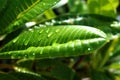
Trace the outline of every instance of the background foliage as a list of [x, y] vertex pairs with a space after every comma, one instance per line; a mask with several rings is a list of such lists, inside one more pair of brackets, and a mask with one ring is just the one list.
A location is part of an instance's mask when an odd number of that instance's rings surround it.
[[117, 11], [119, 4], [119, 0], [64, 0], [62, 4], [62, 0], [23, 0], [25, 1], [17, 0], [2, 0], [0, 3], [0, 49], [0, 80], [58, 80], [120, 80], [120, 41], [119, 43], [120, 35], [120, 22], [116, 19], [119, 15], [119, 11]]

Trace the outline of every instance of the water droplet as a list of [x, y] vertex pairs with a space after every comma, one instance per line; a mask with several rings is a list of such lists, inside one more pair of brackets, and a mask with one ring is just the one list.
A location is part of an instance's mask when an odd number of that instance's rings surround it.
[[28, 45], [28, 41], [26, 40], [24, 44], [26, 47]]
[[49, 22], [45, 22], [45, 25], [53, 25]]
[[44, 6], [47, 4], [43, 3]]
[[59, 32], [59, 29], [58, 29], [54, 32]]
[[30, 32], [33, 32], [33, 29], [29, 29]]
[[16, 43], [18, 39], [19, 38], [17, 38], [13, 40], [13, 43]]
[[57, 23], [62, 24], [62, 22], [60, 21]]
[[43, 31], [42, 29], [39, 33], [41, 34]]
[[39, 27], [47, 27], [45, 25], [41, 24], [39, 24]]
[[48, 34], [48, 37], [50, 37], [53, 33], [52, 32]]
[[49, 29], [47, 29], [46, 32], [47, 34], [49, 31]]
[[35, 53], [31, 54], [34, 56], [35, 56]]
[[88, 51], [92, 50], [90, 49], [92, 48], [88, 48]]
[[43, 54], [43, 48], [41, 48], [40, 54]]
[[25, 58], [28, 58], [28, 55], [26, 53]]
[[52, 23], [56, 23], [57, 22], [53, 19], [52, 18]]
[[36, 24], [36, 22], [28, 22], [25, 24], [27, 28], [28, 28]]
[[35, 29], [39, 29], [39, 27], [38, 26], [34, 26]]
[[11, 56], [11, 59], [15, 59], [15, 57], [13, 56]]

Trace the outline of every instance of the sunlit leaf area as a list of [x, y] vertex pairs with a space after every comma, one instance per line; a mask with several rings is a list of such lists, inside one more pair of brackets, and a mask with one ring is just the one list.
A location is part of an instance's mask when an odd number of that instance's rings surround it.
[[0, 0], [0, 80], [120, 80], [120, 0]]

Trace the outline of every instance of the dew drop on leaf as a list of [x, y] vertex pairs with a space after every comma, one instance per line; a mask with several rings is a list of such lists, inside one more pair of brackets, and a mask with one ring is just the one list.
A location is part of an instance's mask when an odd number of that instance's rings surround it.
[[15, 57], [13, 56], [11, 56], [11, 59], [15, 59]]
[[16, 39], [12, 41], [14, 42], [12, 43], [16, 43], [17, 39]]
[[35, 56], [35, 53], [31, 54], [34, 56]]
[[39, 33], [41, 34], [43, 31], [42, 29]]
[[52, 23], [56, 23], [56, 22], [53, 18], [52, 21], [51, 19]]
[[47, 4], [43, 3], [43, 7], [44, 6]]
[[59, 32], [59, 29], [58, 29], [54, 32]]
[[28, 55], [26, 53], [25, 58], [28, 58]]
[[28, 41], [26, 40], [24, 44], [26, 47], [28, 45]]
[[29, 29], [30, 32], [33, 32], [33, 29]]
[[88, 48], [88, 51], [92, 50], [90, 49], [92, 48]]
[[43, 47], [40, 52], [40, 54], [43, 54]]
[[47, 34], [49, 31], [49, 29], [47, 29], [46, 32]]
[[13, 43], [16, 43], [19, 38], [18, 36], [17, 38], [13, 40]]
[[52, 32], [48, 34], [48, 37], [50, 37], [53, 33]]

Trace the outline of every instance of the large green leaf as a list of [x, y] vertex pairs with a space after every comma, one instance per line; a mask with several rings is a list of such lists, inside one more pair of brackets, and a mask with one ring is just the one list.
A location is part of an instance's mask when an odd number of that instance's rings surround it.
[[116, 11], [117, 7], [119, 4], [119, 0], [88, 0], [88, 6], [90, 13], [92, 13], [104, 15], [108, 16], [113, 17], [115, 18], [117, 14]]
[[16, 29], [20, 27], [19, 25], [21, 25], [26, 22], [34, 18], [38, 15], [42, 13], [46, 10], [50, 8], [58, 2], [60, 0], [23, 0], [25, 1], [17, 0], [10, 0], [7, 2], [11, 4], [7, 4], [7, 5], [6, 9], [1, 12], [0, 15], [0, 19], [1, 17], [0, 22], [0, 34], [3, 34], [11, 32]]
[[39, 27], [35, 26], [35, 28], [31, 29], [28, 30], [30, 31], [25, 31], [20, 35], [10, 42], [3, 47], [0, 51], [0, 58], [14, 58], [42, 58], [59, 57], [76, 56], [92, 52], [99, 48], [103, 45], [108, 41], [106, 34], [100, 30], [99, 30], [95, 28], [84, 26], [70, 25], [66, 26], [62, 25], [63, 26], [55, 26], [43, 27]]

